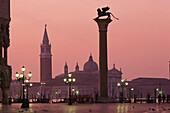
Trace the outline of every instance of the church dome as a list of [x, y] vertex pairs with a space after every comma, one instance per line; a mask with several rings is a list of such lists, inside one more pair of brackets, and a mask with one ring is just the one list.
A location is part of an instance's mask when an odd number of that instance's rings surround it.
[[93, 61], [93, 59], [92, 55], [90, 55], [89, 60], [90, 61], [87, 61], [84, 65], [84, 71], [91, 72], [98, 71], [98, 67], [97, 63]]

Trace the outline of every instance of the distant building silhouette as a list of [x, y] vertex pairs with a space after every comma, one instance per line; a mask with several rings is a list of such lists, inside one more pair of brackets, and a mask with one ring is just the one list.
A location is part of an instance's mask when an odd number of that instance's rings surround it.
[[84, 71], [91, 72], [98, 71], [98, 67], [97, 63], [93, 61], [93, 58], [91, 53], [88, 61], [88, 63], [87, 61], [84, 65]]
[[[71, 87], [75, 89], [76, 90], [72, 93], [75, 94], [77, 90], [80, 93], [77, 95], [91, 95], [93, 98], [99, 91], [99, 74], [98, 65], [93, 59], [93, 57], [91, 53], [88, 60], [88, 61], [84, 63], [83, 70], [80, 70], [78, 63], [77, 63], [75, 67], [75, 71], [72, 72], [68, 71], [68, 65], [66, 61], [64, 67], [64, 72], [61, 74], [55, 76], [55, 78], [52, 78], [52, 63], [51, 56], [52, 58], [51, 49], [51, 44], [49, 44], [49, 38], [48, 38], [46, 25], [45, 24], [45, 29], [43, 39], [41, 46], [40, 61], [40, 82], [38, 83], [33, 83], [33, 88], [32, 86], [29, 90], [30, 94], [29, 95], [30, 98], [40, 98], [44, 97], [49, 98], [59, 98], [57, 97], [63, 98], [67, 98], [69, 93], [68, 92], [68, 85], [66, 85], [63, 81], [63, 79], [67, 77], [68, 73], [72, 73], [72, 76], [77, 79], [76, 80], [75, 84]], [[115, 65], [114, 64], [112, 70], [108, 70], [108, 96], [111, 97], [119, 97], [119, 89], [117, 86], [117, 82], [120, 82], [122, 76], [122, 72], [121, 71], [116, 69]], [[12, 97], [20, 97], [21, 93], [17, 93], [14, 91], [11, 87], [11, 93], [12, 93]], [[15, 86], [16, 85], [21, 85], [15, 82], [11, 83]], [[20, 88], [16, 90], [20, 91]], [[56, 96], [56, 91], [58, 95]]]
[[75, 71], [79, 71], [79, 67], [78, 62], [75, 67]]
[[170, 93], [170, 80], [169, 80], [165, 78], [149, 78], [139, 77], [141, 78], [137, 78], [130, 81], [128, 81], [129, 85], [127, 89], [129, 90], [127, 91], [130, 91], [131, 88], [135, 89], [129, 94], [129, 92], [127, 94], [128, 95], [132, 97], [133, 97], [135, 94], [137, 98], [146, 98], [147, 94], [149, 93], [151, 98], [154, 98], [154, 90], [157, 89], [159, 89], [156, 92], [156, 97], [158, 96], [160, 91], [163, 93], [161, 94], [169, 95]]
[[64, 70], [64, 74], [68, 74], [68, 66], [66, 61], [65, 63]]
[[45, 29], [43, 39], [41, 46], [40, 61], [40, 81], [42, 82], [47, 80], [51, 80], [52, 78], [52, 59], [51, 48], [51, 44], [49, 44], [49, 41], [46, 28], [47, 25], [45, 25]]
[[[80, 70], [79, 67], [78, 62], [75, 67], [75, 71], [69, 73], [70, 73], [72, 74], [73, 78], [76, 78], [76, 82], [72, 85], [72, 90], [73, 88], [76, 90], [72, 91], [72, 95], [89, 95], [94, 98], [97, 93], [98, 95], [99, 89], [99, 75], [98, 66], [96, 62], [93, 59], [92, 55], [90, 55], [88, 60], [84, 63], [83, 70]], [[44, 97], [52, 99], [61, 98], [61, 99], [68, 98], [69, 94], [69, 90], [68, 85], [65, 84], [63, 80], [65, 78], [69, 75], [65, 74], [68, 73], [68, 72], [65, 69], [68, 69], [68, 65], [66, 62], [64, 66], [65, 71], [61, 74], [55, 76], [55, 78], [53, 78], [50, 80], [45, 80], [41, 82], [38, 83], [38, 82], [33, 83], [33, 87], [29, 88], [29, 98], [40, 98]], [[112, 68], [113, 69], [108, 70], [108, 96], [114, 98], [118, 98], [120, 94], [120, 88], [117, 87], [117, 83], [121, 81], [122, 76], [122, 72], [116, 68], [115, 63]], [[12, 98], [18, 98], [21, 96], [22, 98], [22, 88], [19, 87], [23, 86], [17, 81], [14, 81], [11, 83], [11, 87], [10, 92]], [[56, 94], [57, 91], [57, 96]]]

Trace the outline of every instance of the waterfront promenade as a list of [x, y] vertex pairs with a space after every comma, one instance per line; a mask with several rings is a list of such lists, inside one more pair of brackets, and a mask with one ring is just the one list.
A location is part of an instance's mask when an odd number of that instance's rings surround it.
[[30, 104], [30, 108], [28, 109], [21, 109], [21, 104], [17, 104], [19, 103], [15, 104], [3, 106], [0, 103], [0, 113], [170, 113], [170, 104], [142, 104], [136, 103], [138, 104], [132, 103], [109, 103], [104, 104], [100, 103], [94, 104], [73, 104], [72, 106], [68, 106], [67, 103], [47, 104], [39, 104], [41, 103], [34, 104]]

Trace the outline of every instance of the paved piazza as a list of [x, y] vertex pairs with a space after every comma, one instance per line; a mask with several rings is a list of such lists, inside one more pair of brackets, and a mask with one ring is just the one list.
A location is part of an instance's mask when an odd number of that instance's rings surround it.
[[122, 104], [118, 103], [98, 104], [75, 104], [71, 106], [69, 106], [65, 103], [58, 103], [56, 104], [30, 104], [30, 108], [28, 109], [22, 109], [20, 108], [21, 104], [15, 104], [2, 106], [2, 104], [0, 104], [0, 113], [170, 113], [170, 104], [143, 104], [125, 103]]

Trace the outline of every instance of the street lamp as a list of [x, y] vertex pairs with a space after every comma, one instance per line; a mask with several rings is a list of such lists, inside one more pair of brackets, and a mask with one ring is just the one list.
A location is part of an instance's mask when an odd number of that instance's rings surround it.
[[72, 94], [74, 97], [75, 90], [76, 89], [72, 88]]
[[56, 98], [56, 103], [58, 99], [59, 102], [60, 100], [60, 92], [58, 91], [55, 92]]
[[120, 95], [121, 97], [120, 103], [121, 102], [123, 102], [124, 94], [123, 95], [124, 91], [124, 86], [126, 88], [128, 86], [128, 82], [124, 82], [123, 78], [122, 80], [121, 78], [121, 83], [117, 83], [118, 88], [119, 87], [122, 87], [122, 91]]
[[73, 76], [71, 75], [73, 74], [69, 73], [67, 78], [64, 78], [63, 81], [67, 84], [69, 84], [69, 100], [68, 105], [72, 105], [71, 98], [71, 84], [75, 82], [77, 80], [74, 78], [70, 78]]
[[76, 95], [79, 95], [79, 90], [77, 90], [76, 93]]
[[55, 94], [56, 96], [56, 100], [57, 102], [57, 97], [58, 93], [56, 90]]
[[154, 91], [154, 103], [156, 103], [156, 99], [157, 97], [156, 94], [157, 96], [157, 91], [159, 91], [159, 88], [155, 88]]
[[130, 88], [129, 89], [129, 102], [131, 102], [131, 99], [133, 94], [130, 93], [134, 91], [134, 88], [132, 87]]
[[28, 84], [28, 80], [26, 80], [27, 93], [27, 99], [29, 103], [28, 92], [28, 87], [32, 87], [34, 85], [32, 83]]
[[159, 88], [156, 88], [156, 91], [159, 91]]
[[[18, 81], [22, 81], [23, 91], [23, 99], [21, 108], [29, 108], [29, 100], [26, 101], [25, 98], [25, 92], [24, 94], [25, 88], [25, 81], [28, 82], [31, 78], [32, 74], [30, 71], [28, 74], [28, 78], [24, 75], [25, 69], [24, 65], [21, 70], [22, 70], [22, 74], [21, 72], [20, 76], [18, 72], [16, 72], [16, 77]], [[28, 91], [28, 90], [27, 89], [27, 91]]]

